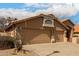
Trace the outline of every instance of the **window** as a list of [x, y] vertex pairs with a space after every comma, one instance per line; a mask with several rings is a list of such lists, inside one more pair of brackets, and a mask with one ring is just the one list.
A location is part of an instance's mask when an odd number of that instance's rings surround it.
[[46, 19], [45, 24], [52, 24], [52, 21], [51, 20], [47, 20]]
[[54, 27], [54, 20], [52, 18], [48, 17], [44, 17], [43, 24], [43, 26], [48, 27]]

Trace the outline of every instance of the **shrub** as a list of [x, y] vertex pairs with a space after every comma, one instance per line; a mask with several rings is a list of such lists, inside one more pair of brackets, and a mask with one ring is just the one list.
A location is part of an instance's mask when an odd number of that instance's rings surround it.
[[0, 49], [5, 49], [14, 48], [14, 44], [15, 38], [8, 36], [0, 36]]

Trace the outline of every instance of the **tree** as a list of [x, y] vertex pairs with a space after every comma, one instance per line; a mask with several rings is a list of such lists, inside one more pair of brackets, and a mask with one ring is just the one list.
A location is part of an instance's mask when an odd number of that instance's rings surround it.
[[15, 44], [15, 48], [16, 52], [18, 52], [22, 50], [22, 46], [21, 35], [19, 33], [19, 28], [17, 27], [16, 26], [15, 31], [16, 35], [15, 33], [15, 39], [16, 39], [14, 43]]

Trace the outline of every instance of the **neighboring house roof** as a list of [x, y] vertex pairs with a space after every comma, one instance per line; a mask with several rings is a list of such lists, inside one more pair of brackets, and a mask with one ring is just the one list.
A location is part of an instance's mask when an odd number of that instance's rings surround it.
[[74, 32], [79, 32], [79, 25], [75, 25], [74, 28]]

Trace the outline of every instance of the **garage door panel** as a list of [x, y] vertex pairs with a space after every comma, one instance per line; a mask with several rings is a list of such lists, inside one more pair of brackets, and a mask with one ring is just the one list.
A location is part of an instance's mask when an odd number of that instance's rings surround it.
[[23, 40], [24, 44], [31, 44], [42, 43], [46, 43], [50, 42], [50, 31], [46, 30], [35, 30], [27, 29], [29, 30], [25, 30], [22, 35], [23, 37], [24, 35]]

